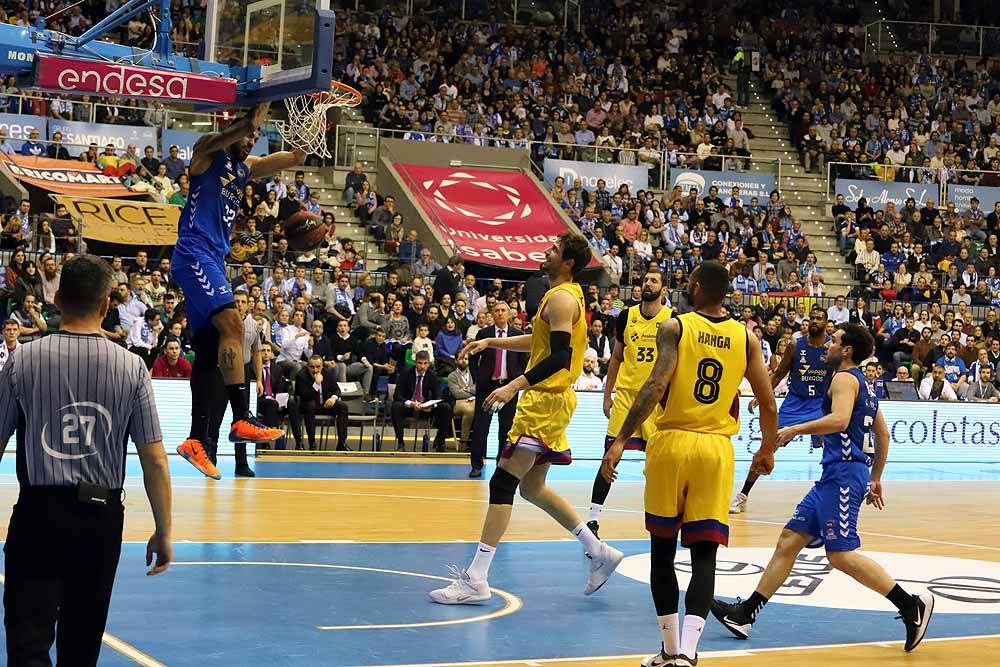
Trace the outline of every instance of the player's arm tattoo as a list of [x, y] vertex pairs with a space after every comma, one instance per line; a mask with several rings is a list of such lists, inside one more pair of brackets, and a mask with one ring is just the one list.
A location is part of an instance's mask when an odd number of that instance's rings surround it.
[[657, 340], [657, 359], [647, 381], [638, 392], [619, 433], [630, 434], [635, 433], [640, 424], [649, 416], [655, 405], [662, 397], [674, 374], [677, 363], [678, 345], [681, 333], [679, 321], [671, 319], [664, 322], [658, 327]]

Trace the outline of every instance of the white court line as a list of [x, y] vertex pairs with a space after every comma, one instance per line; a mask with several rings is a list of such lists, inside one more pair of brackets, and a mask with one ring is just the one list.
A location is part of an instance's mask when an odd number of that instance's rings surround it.
[[[641, 660], [652, 654], [652, 650], [642, 654], [629, 654], [605, 656], [591, 656], [571, 658], [534, 658], [488, 661], [479, 661], [398, 664], [384, 665], [360, 665], [355, 667], [487, 667], [493, 665], [523, 664], [528, 665], [533, 663], [538, 665], [557, 664], [571, 662], [586, 662], [616, 660]], [[834, 649], [869, 646], [892, 647], [903, 645], [903, 641], [888, 641], [883, 641], [778, 647], [755, 649], [699, 652], [698, 659], [706, 659], [732, 657], [748, 657], [764, 653]], [[922, 643], [935, 643], [1000, 638], [998, 634], [976, 635], [956, 637], [926, 638]]]
[[[166, 667], [166, 664], [160, 662], [128, 643], [109, 633], [105, 632], [102, 638], [103, 643], [122, 655], [145, 667]], [[0, 573], [0, 585], [5, 585], [5, 575]]]
[[[489, 504], [488, 499], [464, 499], [430, 496], [364, 493], [341, 491], [286, 489], [256, 486], [256, 490], [286, 493], [296, 493], [314, 495], [339, 495], [416, 500], [442, 501], [451, 503], [458, 502]], [[981, 545], [935, 540], [902, 535], [898, 535], [865, 531], [857, 531], [861, 535], [875, 536], [900, 540], [993, 551], [1000, 552], [1000, 547], [993, 547]], [[786, 521], [773, 521], [746, 519], [739, 519], [743, 522], [782, 526], [786, 525]], [[605, 507], [603, 511], [632, 514], [645, 514], [642, 510], [619, 509]], [[203, 488], [194, 486], [174, 485], [174, 488]], [[590, 507], [574, 507], [579, 511], [588, 511]]]

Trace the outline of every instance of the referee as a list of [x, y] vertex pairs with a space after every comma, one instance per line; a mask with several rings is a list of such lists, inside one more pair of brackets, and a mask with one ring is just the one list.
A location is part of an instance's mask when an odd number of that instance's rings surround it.
[[55, 301], [62, 314], [59, 332], [21, 346], [0, 372], [0, 457], [13, 433], [17, 432], [16, 473], [20, 488], [7, 533], [4, 596], [7, 659], [10, 666], [51, 665], [49, 651], [55, 640], [58, 665], [97, 665], [121, 549], [124, 511], [122, 491], [128, 438], [136, 444], [156, 528], [147, 546], [148, 576], [165, 572], [172, 558], [170, 530], [171, 494], [169, 472], [149, 375], [141, 358], [101, 336], [101, 323], [109, 308], [109, 294], [113, 287], [111, 266], [97, 256], [79, 255], [64, 264]]
[[[263, 395], [262, 366], [261, 347], [263, 343], [263, 331], [250, 313], [248, 294], [241, 289], [233, 292], [235, 306], [244, 326], [243, 349], [246, 381], [242, 388], [248, 406], [249, 404], [250, 378], [254, 378], [258, 394], [258, 398]], [[206, 452], [213, 465], [217, 465], [218, 438], [228, 399], [220, 370], [210, 395], [212, 403], [206, 446]], [[235, 456], [235, 466], [234, 475], [242, 477], [255, 477], [254, 471], [249, 467], [247, 455], [247, 446], [245, 442], [238, 442], [234, 444]]]

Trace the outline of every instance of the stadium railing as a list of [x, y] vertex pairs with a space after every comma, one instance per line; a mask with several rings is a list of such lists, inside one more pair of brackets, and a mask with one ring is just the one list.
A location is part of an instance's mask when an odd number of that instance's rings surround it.
[[[97, 109], [113, 107], [133, 113], [129, 115], [138, 116], [139, 124], [160, 129], [181, 129], [177, 122], [193, 130], [198, 127], [202, 131], [218, 131], [220, 117], [216, 114], [183, 110], [165, 106], [161, 109], [152, 109], [158, 113], [163, 112], [163, 122], [153, 125], [142, 123], [146, 113], [153, 107], [147, 106], [136, 106], [125, 103], [119, 104], [110, 104], [103, 102], [85, 102], [75, 98], [65, 100], [77, 107], [87, 108], [87, 118], [78, 122], [97, 123]], [[49, 95], [41, 97], [18, 94], [0, 95], [0, 113], [7, 113], [19, 115], [31, 115], [31, 102], [42, 100], [48, 106], [59, 99]], [[47, 113], [45, 117], [55, 121], [59, 120]], [[124, 126], [128, 123], [117, 123]], [[63, 120], [75, 120], [71, 118]]]
[[865, 26], [865, 37], [866, 51], [881, 54], [905, 53], [912, 52], [921, 53], [925, 52], [932, 55], [981, 56], [996, 53], [1000, 46], [1000, 28], [995, 27], [958, 24], [888, 20], [879, 20]]

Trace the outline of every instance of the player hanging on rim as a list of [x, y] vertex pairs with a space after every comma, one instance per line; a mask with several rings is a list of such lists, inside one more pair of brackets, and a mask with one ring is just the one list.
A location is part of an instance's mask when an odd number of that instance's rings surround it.
[[171, 274], [184, 293], [187, 317], [192, 331], [196, 355], [191, 376], [192, 420], [190, 436], [176, 450], [205, 475], [215, 479], [222, 477], [204, 450], [213, 400], [213, 373], [221, 371], [233, 417], [229, 440], [236, 442], [267, 442], [282, 436], [282, 430], [265, 427], [250, 413], [244, 387], [246, 380], [243, 361], [244, 324], [235, 307], [233, 295], [225, 270], [225, 259], [229, 251], [232, 228], [238, 214], [244, 187], [251, 179], [260, 178], [304, 162], [307, 153], [300, 150], [276, 153], [261, 158], [249, 156], [270, 107], [266, 102], [256, 107], [246, 116], [219, 133], [206, 134], [195, 144], [190, 164], [190, 194], [178, 222], [178, 239], [173, 252]]
[[621, 552], [601, 542], [581, 520], [569, 502], [545, 485], [550, 464], [565, 465], [572, 461], [566, 430], [576, 406], [576, 395], [571, 386], [582, 370], [584, 353], [587, 348], [587, 329], [582, 289], [575, 280], [591, 259], [590, 245], [582, 235], [566, 231], [548, 251], [540, 268], [548, 274], [551, 287], [541, 300], [531, 334], [502, 338], [491, 338], [470, 342], [462, 352], [476, 354], [490, 347], [531, 353], [525, 374], [492, 392], [484, 401], [484, 409], [498, 410], [523, 389], [500, 463], [490, 480], [489, 507], [476, 553], [468, 571], [451, 566], [457, 578], [450, 586], [430, 592], [431, 600], [441, 604], [470, 604], [488, 600], [492, 594], [486, 577], [498, 544], [509, 523], [515, 494], [520, 486], [521, 496], [549, 514], [581, 542], [588, 560], [588, 579], [584, 594], [591, 594], [602, 587], [624, 557]]
[[[692, 272], [687, 293], [695, 311], [670, 319], [658, 326], [656, 362], [604, 458], [601, 470], [608, 482], [613, 481], [626, 442], [660, 403], [653, 432], [646, 449], [644, 509], [651, 542], [650, 585], [662, 638], [661, 651], [643, 661], [645, 667], [691, 667], [697, 664], [697, 647], [713, 597], [717, 548], [728, 544], [728, 497], [735, 468], [731, 437], [739, 431], [739, 385], [746, 376], [760, 404], [761, 449], [754, 457], [752, 467], [765, 475], [772, 469], [777, 416], [776, 407], [758, 339], [742, 324], [730, 318], [722, 305], [729, 282], [729, 271], [718, 261], [705, 261]], [[685, 616], [681, 624], [679, 613], [679, 587], [674, 564], [679, 533], [690, 552], [691, 578], [685, 597]]]
[[[608, 369], [604, 391], [604, 413], [609, 419], [605, 445], [606, 451], [618, 434], [638, 391], [645, 382], [656, 360], [657, 326], [672, 316], [673, 308], [663, 305], [663, 275], [657, 268], [651, 268], [643, 275], [641, 303], [621, 311], [617, 317], [616, 342]], [[594, 480], [588, 526], [595, 535], [599, 535], [599, 521], [603, 507], [612, 487], [599, 470]], [[647, 420], [625, 441], [625, 449], [644, 451], [649, 438], [655, 430], [652, 418]]]
[[[810, 314], [808, 336], [802, 336], [793, 344], [787, 345], [778, 367], [770, 376], [772, 388], [776, 388], [784, 378], [788, 376], [788, 392], [778, 412], [778, 428], [784, 428], [822, 417], [822, 405], [833, 373], [824, 360], [826, 346], [829, 340], [826, 330], [828, 315], [825, 309], [814, 305]], [[735, 494], [730, 504], [729, 512], [735, 514], [742, 513], [747, 510], [750, 491], [760, 476], [750, 469], [741, 491]], [[811, 448], [823, 449], [823, 437], [813, 435]], [[752, 413], [757, 405], [757, 400], [752, 399], [747, 409]]]
[[858, 516], [863, 501], [880, 510], [884, 508], [881, 480], [889, 449], [889, 434], [873, 387], [858, 366], [873, 353], [874, 341], [867, 328], [858, 324], [847, 324], [835, 333], [827, 351], [827, 365], [836, 370], [828, 394], [823, 400], [823, 414], [821, 418], [781, 429], [776, 442], [784, 443], [800, 435], [824, 435], [821, 478], [798, 505], [781, 533], [774, 553], [753, 594], [746, 600], [734, 604], [716, 600], [712, 606], [712, 614], [735, 636], [746, 640], [761, 610], [788, 577], [802, 548], [818, 538], [824, 544], [830, 565], [884, 596], [898, 609], [906, 630], [905, 651], [913, 651], [922, 641], [934, 609], [934, 598], [930, 593], [910, 594], [903, 590], [878, 563], [858, 553], [861, 543], [857, 531]]

